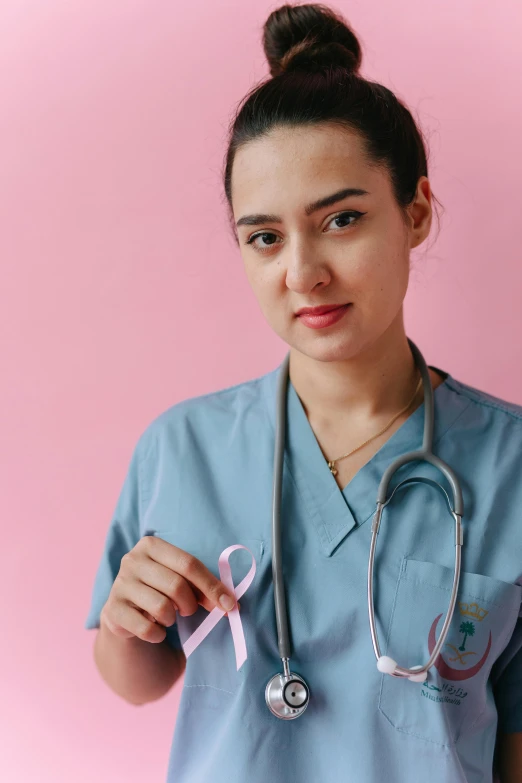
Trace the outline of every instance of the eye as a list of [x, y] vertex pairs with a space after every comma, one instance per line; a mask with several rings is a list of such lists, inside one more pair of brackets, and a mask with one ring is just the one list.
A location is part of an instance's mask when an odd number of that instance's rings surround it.
[[[265, 253], [269, 250], [271, 246], [275, 245], [276, 241], [279, 237], [272, 232], [264, 231], [253, 234], [245, 243], [245, 244], [253, 246], [257, 252]], [[352, 222], [342, 226], [336, 226], [340, 229], [349, 228], [353, 225], [365, 214], [357, 211], [344, 211], [330, 220], [328, 225], [334, 221], [345, 221], [350, 218], [352, 218]], [[256, 244], [256, 240], [263, 237], [263, 242], [269, 240], [268, 244], [262, 245]]]
[[267, 248], [268, 250], [272, 244], [276, 244], [271, 242], [266, 246], [254, 244], [256, 239], [263, 237], [263, 238], [270, 237], [277, 239], [277, 235], [271, 232], [259, 232], [253, 235], [247, 240], [245, 244], [254, 246], [252, 247], [259, 252], [266, 252]]
[[[343, 221], [350, 217], [354, 218], [353, 222], [348, 224], [349, 227], [355, 223], [365, 214], [357, 211], [345, 211], [330, 220], [330, 223], [334, 221]], [[343, 228], [348, 226], [337, 226], [339, 228]]]

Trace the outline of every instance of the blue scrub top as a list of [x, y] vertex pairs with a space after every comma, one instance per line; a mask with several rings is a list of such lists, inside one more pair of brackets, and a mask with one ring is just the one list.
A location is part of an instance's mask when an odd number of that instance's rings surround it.
[[[138, 439], [107, 535], [85, 628], [95, 628], [123, 556], [144, 535], [153, 534], [195, 555], [218, 577], [218, 556], [229, 545], [242, 544], [250, 549], [258, 565], [254, 580], [239, 604], [248, 657], [238, 672], [229, 621], [224, 616], [188, 659], [166, 781], [173, 783], [297, 781], [304, 783], [419, 783], [487, 783], [491, 781], [497, 725], [505, 732], [522, 732], [522, 417], [522, 408], [455, 380], [450, 374], [434, 391], [435, 413], [434, 452], [454, 469], [462, 484], [464, 503], [462, 569], [458, 600], [446, 645], [424, 684], [379, 673], [370, 637], [367, 602], [367, 572], [372, 520], [379, 482], [391, 460], [422, 445], [424, 404], [418, 408], [341, 491], [326, 463], [292, 383], [287, 391], [287, 436], [284, 465], [282, 509], [284, 570], [293, 653], [290, 668], [308, 681], [312, 698], [302, 717], [284, 722], [269, 713], [264, 696], [266, 682], [283, 667], [278, 654], [273, 598], [271, 551], [271, 505], [277, 368], [262, 377], [175, 404], [153, 420]], [[449, 601], [454, 565], [454, 522], [441, 492], [417, 482], [398, 491], [384, 513], [378, 540], [375, 570], [375, 606], [381, 651], [405, 667], [428, 661], [430, 638], [438, 638]], [[201, 606], [193, 616], [181, 617], [166, 632], [170, 644], [179, 648], [209, 613]], [[395, 473], [391, 488], [408, 475], [432, 478], [445, 485], [445, 479], [430, 465], [412, 462]], [[235, 585], [247, 574], [252, 558], [240, 549], [229, 557]]]

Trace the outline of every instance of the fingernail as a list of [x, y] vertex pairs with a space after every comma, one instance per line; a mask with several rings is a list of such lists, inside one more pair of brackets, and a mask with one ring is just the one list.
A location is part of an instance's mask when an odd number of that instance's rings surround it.
[[219, 600], [221, 605], [224, 609], [228, 611], [232, 610], [235, 606], [236, 605], [234, 599], [232, 599], [229, 595], [225, 594], [223, 594]]

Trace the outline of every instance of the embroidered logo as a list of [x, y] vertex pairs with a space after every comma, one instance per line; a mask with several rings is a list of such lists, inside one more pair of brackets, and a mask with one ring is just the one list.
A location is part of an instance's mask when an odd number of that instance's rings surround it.
[[[452, 681], [463, 681], [475, 676], [483, 667], [488, 657], [492, 644], [491, 630], [489, 632], [487, 644], [481, 657], [477, 660], [479, 653], [469, 648], [468, 640], [476, 636], [476, 625], [482, 622], [489, 612], [481, 607], [476, 603], [459, 602], [460, 613], [463, 617], [472, 618], [477, 622], [467, 619], [462, 621], [457, 629], [462, 638], [445, 643], [445, 647], [450, 649], [446, 653], [447, 659], [443, 658], [441, 650], [434, 664], [442, 678]], [[437, 625], [443, 614], [439, 614], [434, 620], [431, 626], [428, 637], [428, 647], [430, 655], [435, 647]]]

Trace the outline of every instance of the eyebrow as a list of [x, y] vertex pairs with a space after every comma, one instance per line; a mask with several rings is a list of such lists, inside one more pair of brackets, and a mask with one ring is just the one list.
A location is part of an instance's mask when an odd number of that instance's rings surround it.
[[[370, 195], [369, 191], [359, 188], [344, 188], [344, 189], [315, 201], [305, 206], [304, 212], [307, 217], [323, 208], [325, 208], [349, 197]], [[242, 216], [236, 223], [237, 226], [243, 225], [254, 226], [266, 223], [281, 223], [282, 219], [278, 216], [273, 214], [254, 214]]]

